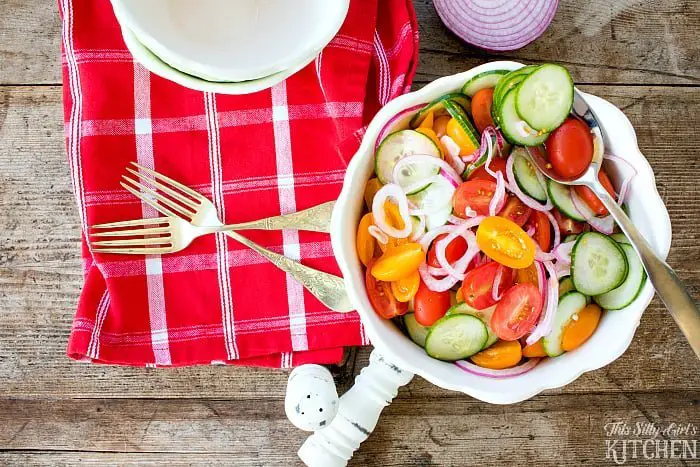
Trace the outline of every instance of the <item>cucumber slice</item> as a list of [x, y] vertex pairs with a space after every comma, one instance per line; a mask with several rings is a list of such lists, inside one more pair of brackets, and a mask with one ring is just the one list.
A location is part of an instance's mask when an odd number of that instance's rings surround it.
[[415, 204], [418, 209], [423, 209], [426, 213], [426, 223], [428, 230], [445, 224], [452, 212], [452, 197], [456, 189], [446, 178], [439, 176], [428, 187], [415, 194], [408, 196], [409, 200]]
[[[393, 171], [398, 161], [407, 156], [415, 154], [422, 154], [440, 158], [441, 154], [440, 150], [430, 137], [413, 130], [400, 130], [389, 135], [382, 141], [376, 152], [375, 165], [375, 171], [379, 180], [384, 184], [391, 183], [393, 179]], [[400, 186], [405, 187], [422, 180], [426, 180], [426, 185], [431, 177], [439, 173], [439, 168], [438, 164], [414, 163], [405, 166], [399, 175], [399, 180], [395, 180]]]
[[432, 102], [428, 104], [424, 107], [410, 120], [410, 128], [417, 128], [422, 122], [425, 117], [432, 111], [435, 117], [436, 116], [445, 110], [445, 102], [452, 101], [460, 105], [467, 113], [471, 113], [471, 105], [469, 97], [468, 97], [461, 93], [457, 92], [444, 95]]
[[414, 239], [419, 237], [426, 232], [426, 227], [425, 225], [421, 226], [419, 217], [411, 216], [412, 231], [411, 235]]
[[593, 297], [596, 303], [604, 309], [611, 310], [616, 310], [624, 308], [633, 302], [642, 290], [646, 280], [646, 273], [640, 259], [632, 246], [628, 244], [619, 244], [624, 252], [628, 263], [629, 271], [625, 280], [621, 285], [607, 293]]
[[446, 315], [459, 314], [464, 314], [474, 316], [482, 320], [486, 327], [488, 334], [488, 338], [483, 347], [482, 350], [492, 345], [498, 340], [498, 336], [493, 331], [490, 326], [491, 319], [496, 307], [495, 305], [482, 310], [478, 310], [463, 302], [455, 305], [446, 311]]
[[425, 350], [431, 357], [445, 361], [453, 361], [465, 359], [478, 352], [483, 348], [488, 339], [488, 332], [486, 326], [479, 318], [464, 314], [454, 314], [440, 318], [431, 328], [427, 336], [425, 344]]
[[516, 70], [512, 71], [505, 76], [499, 81], [494, 90], [494, 96], [492, 106], [492, 115], [495, 121], [498, 121], [499, 115], [498, 117], [500, 107], [503, 99], [508, 92], [514, 88], [530, 74], [539, 67], [537, 66], [527, 66]]
[[573, 281], [570, 276], [567, 276], [562, 278], [559, 282], [559, 297], [561, 297], [567, 293], [572, 291], [576, 291], [575, 287], [574, 286]]
[[436, 212], [426, 215], [426, 226], [428, 230], [431, 230], [443, 226], [448, 222], [449, 218], [452, 214], [452, 205], [448, 204], [443, 208]]
[[444, 103], [446, 109], [452, 118], [453, 117], [462, 128], [475, 146], [476, 148], [480, 148], [480, 134], [472, 124], [470, 121], [468, 116], [461, 107], [450, 100], [449, 100]]
[[585, 222], [586, 220], [577, 209], [573, 203], [569, 186], [561, 184], [550, 179], [547, 179], [547, 189], [551, 200], [554, 205], [561, 213], [574, 220], [581, 222]]
[[516, 147], [511, 156], [514, 158], [513, 165], [513, 171], [516, 183], [526, 194], [535, 199], [543, 202], [547, 200], [547, 195], [546, 188], [540, 182], [536, 174], [537, 169], [527, 156], [524, 148], [520, 147]]
[[511, 143], [526, 146], [537, 146], [545, 142], [549, 133], [536, 133], [525, 123], [517, 113], [515, 108], [516, 90], [510, 90], [504, 97], [498, 112], [498, 119], [500, 127], [506, 139]]
[[571, 275], [575, 288], [583, 294], [592, 296], [604, 294], [620, 286], [628, 275], [628, 263], [624, 252], [617, 242], [606, 235], [596, 232], [588, 232], [580, 235], [573, 248], [572, 253]]
[[617, 233], [610, 235], [610, 237], [617, 242], [621, 244], [625, 244], [629, 245], [631, 244], [629, 240], [624, 233]]
[[430, 329], [429, 327], [425, 327], [416, 321], [414, 313], [410, 313], [403, 316], [404, 324], [407, 332], [412, 341], [421, 347], [425, 347], [425, 341]]
[[571, 76], [566, 68], [555, 64], [546, 64], [541, 66], [526, 77], [517, 88], [516, 99], [515, 103], [518, 115], [533, 128], [542, 132], [550, 132], [560, 126], [569, 115], [573, 104], [574, 96], [574, 85]]
[[502, 78], [510, 72], [507, 70], [493, 70], [489, 71], [483, 72], [475, 76], [465, 83], [462, 89], [462, 93], [470, 97], [473, 97], [475, 93], [483, 89], [494, 88]]
[[569, 292], [560, 298], [550, 334], [543, 339], [543, 347], [548, 356], [553, 357], [561, 355], [564, 351], [561, 347], [562, 334], [564, 329], [573, 316], [587, 305], [586, 297], [582, 293], [576, 292]]

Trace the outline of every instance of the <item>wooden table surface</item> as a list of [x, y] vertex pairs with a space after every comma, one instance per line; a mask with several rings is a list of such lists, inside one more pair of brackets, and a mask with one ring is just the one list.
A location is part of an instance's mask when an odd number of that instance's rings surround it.
[[[98, 366], [78, 363], [65, 358], [65, 347], [82, 280], [79, 256], [79, 226], [71, 190], [62, 129], [60, 25], [55, 2], [39, 0], [0, 0], [0, 464], [71, 464], [82, 460], [100, 464], [159, 463], [169, 464], [298, 465], [295, 453], [305, 436], [285, 419], [283, 404], [287, 372], [222, 366], [158, 370]], [[670, 213], [674, 232], [669, 261], [696, 297], [700, 297], [700, 162], [698, 142], [700, 123], [700, 2], [693, 0], [562, 0], [553, 24], [541, 39], [520, 51], [495, 56], [463, 45], [443, 27], [428, 0], [415, 0], [422, 37], [417, 87], [443, 75], [459, 72], [497, 57], [533, 63], [556, 61], [568, 66], [581, 88], [609, 100], [623, 109], [636, 128], [640, 147], [656, 172], [658, 188]], [[611, 421], [672, 423], [693, 423], [700, 428], [700, 365], [658, 298], [648, 307], [630, 349], [610, 366], [584, 375], [567, 386], [511, 406], [495, 406], [434, 387], [418, 377], [401, 391], [395, 402], [386, 409], [375, 432], [356, 455], [351, 465], [482, 465], [507, 464], [558, 465], [566, 463], [611, 464], [605, 457], [605, 424]], [[369, 349], [351, 350], [346, 364], [335, 369], [340, 392], [346, 390], [367, 361]]]

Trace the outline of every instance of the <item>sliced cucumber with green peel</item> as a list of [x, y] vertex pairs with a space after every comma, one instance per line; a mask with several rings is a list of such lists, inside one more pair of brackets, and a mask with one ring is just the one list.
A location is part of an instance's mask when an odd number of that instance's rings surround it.
[[405, 315], [404, 315], [403, 319], [406, 330], [411, 340], [421, 347], [425, 347], [425, 341], [430, 329], [429, 327], [425, 327], [416, 321], [414, 313], [410, 313]]
[[553, 320], [552, 329], [549, 335], [544, 337], [543, 342], [544, 349], [548, 356], [555, 357], [564, 353], [562, 346], [562, 337], [564, 329], [574, 315], [584, 308], [587, 304], [586, 298], [582, 293], [573, 291], [567, 293], [560, 298], [555, 316]]
[[450, 101], [456, 102], [467, 113], [471, 113], [471, 102], [468, 96], [458, 92], [444, 95], [424, 107], [411, 119], [410, 124], [411, 128], [416, 128], [420, 125], [427, 115], [431, 112], [436, 116], [445, 110], [445, 102]]
[[447, 179], [441, 176], [436, 176], [434, 182], [424, 189], [417, 193], [408, 196], [409, 200], [415, 204], [417, 208], [426, 212], [426, 225], [428, 230], [444, 225], [447, 221], [452, 212], [452, 197], [456, 189]]
[[576, 221], [585, 222], [586, 220], [575, 206], [571, 198], [571, 189], [569, 186], [561, 184], [550, 179], [547, 179], [547, 189], [551, 200], [554, 206], [563, 214]]
[[[394, 182], [393, 177], [394, 168], [399, 161], [405, 157], [416, 154], [426, 155], [441, 158], [441, 151], [431, 138], [414, 130], [400, 130], [389, 135], [383, 140], [377, 149], [375, 161], [375, 171], [382, 184]], [[439, 173], [440, 169], [437, 164], [421, 163], [413, 163], [404, 166], [399, 175], [399, 180], [395, 180], [401, 187], [406, 187], [422, 180], [428, 180], [433, 176]], [[418, 186], [417, 190], [423, 188]]]
[[626, 255], [618, 243], [608, 236], [597, 232], [588, 232], [580, 235], [574, 245], [571, 255], [571, 275], [575, 289], [586, 295], [594, 296], [604, 294], [620, 286], [628, 275], [628, 264]]
[[492, 106], [492, 115], [495, 121], [498, 121], [498, 111], [506, 94], [521, 82], [531, 73], [539, 67], [537, 66], [525, 66], [525, 67], [512, 71], [503, 77], [497, 84], [494, 90], [494, 94]]
[[560, 126], [569, 115], [573, 104], [574, 96], [574, 83], [567, 69], [559, 65], [553, 64], [546, 64], [539, 67], [527, 76], [517, 87], [515, 104], [518, 115], [534, 129], [543, 132], [550, 132]]
[[477, 149], [480, 147], [480, 134], [472, 124], [468, 116], [461, 107], [454, 102], [449, 100], [444, 103], [446, 109], [452, 118], [454, 118], [470, 139]]
[[420, 220], [419, 218], [415, 216], [411, 216], [412, 231], [411, 236], [415, 238], [418, 238], [426, 232], [426, 227], [425, 225], [421, 226]]
[[631, 244], [629, 240], [624, 233], [615, 233], [609, 236], [617, 242], [621, 244], [626, 244], [630, 245]]
[[462, 93], [470, 97], [473, 97], [475, 93], [483, 89], [495, 88], [501, 78], [508, 74], [509, 70], [492, 70], [484, 72], [478, 74], [465, 83], [462, 89]]
[[427, 336], [425, 344], [425, 350], [431, 357], [445, 361], [455, 361], [465, 359], [478, 352], [483, 348], [488, 339], [488, 332], [486, 326], [480, 318], [466, 314], [453, 314], [443, 317], [433, 324]]
[[628, 244], [619, 244], [626, 256], [629, 270], [626, 278], [622, 284], [616, 288], [604, 294], [593, 297], [594, 301], [604, 309], [611, 310], [618, 310], [626, 307], [632, 303], [637, 297], [641, 291], [646, 281], [646, 273], [639, 257], [633, 247]]
[[483, 347], [482, 350], [489, 347], [497, 341], [498, 337], [491, 328], [490, 323], [491, 319], [496, 307], [495, 305], [482, 310], [478, 310], [463, 302], [455, 305], [448, 309], [445, 315], [460, 314], [464, 314], [474, 316], [482, 320], [486, 327], [488, 334], [488, 338]]
[[502, 104], [498, 111], [498, 121], [503, 134], [508, 141], [514, 144], [525, 146], [537, 146], [545, 142], [549, 134], [536, 132], [523, 121], [516, 111], [515, 104], [516, 91], [514, 88], [504, 96]]
[[559, 297], [561, 297], [567, 293], [576, 290], [572, 280], [570, 276], [567, 276], [560, 279], [559, 284]]
[[514, 157], [513, 164], [513, 171], [516, 182], [523, 192], [533, 198], [539, 201], [547, 201], [547, 196], [546, 187], [543, 186], [536, 174], [538, 169], [532, 163], [526, 153], [526, 149], [517, 146], [510, 157]]

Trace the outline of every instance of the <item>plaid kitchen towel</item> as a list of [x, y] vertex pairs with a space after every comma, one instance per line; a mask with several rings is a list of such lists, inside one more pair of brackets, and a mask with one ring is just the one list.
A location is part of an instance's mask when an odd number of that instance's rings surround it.
[[[313, 63], [275, 88], [246, 96], [230, 96], [192, 91], [147, 72], [127, 51], [108, 0], [59, 0], [63, 30], [62, 41], [66, 142], [72, 181], [84, 236], [89, 225], [157, 215], [118, 185], [127, 164], [134, 160], [181, 181], [212, 199], [225, 223], [239, 222], [301, 210], [338, 197], [347, 163], [358, 146], [363, 129], [381, 105], [409, 89], [417, 62], [417, 25], [411, 0], [352, 0], [349, 14], [340, 32]], [[160, 366], [220, 363], [284, 367], [306, 363], [333, 363], [341, 360], [344, 346], [368, 344], [357, 313], [339, 314], [328, 310], [294, 280], [249, 249], [220, 233], [199, 239], [181, 253], [159, 257], [92, 255], [83, 239], [85, 282], [66, 351], [71, 358], [109, 364]], [[298, 231], [270, 232], [245, 232], [253, 241], [317, 269], [339, 274], [328, 235]]]

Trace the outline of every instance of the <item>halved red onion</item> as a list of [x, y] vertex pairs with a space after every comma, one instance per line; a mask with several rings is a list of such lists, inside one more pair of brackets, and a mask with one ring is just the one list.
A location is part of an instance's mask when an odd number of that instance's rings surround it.
[[502, 265], [499, 265], [495, 274], [493, 283], [492, 288], [492, 299], [495, 301], [499, 301], [502, 297], [502, 293], [498, 292], [502, 278], [504, 270]]
[[537, 340], [550, 334], [554, 317], [556, 313], [558, 302], [558, 280], [556, 276], [556, 270], [551, 262], [547, 261], [543, 263], [550, 277], [547, 282], [547, 292], [545, 302], [545, 309], [539, 322], [531, 334], [527, 337], [526, 342], [529, 346], [538, 341]]
[[596, 230], [609, 235], [614, 232], [615, 222], [611, 215], [603, 217], [596, 217], [595, 213], [590, 208], [575, 192], [573, 189], [569, 191], [571, 199], [574, 206], [584, 219]]
[[381, 129], [375, 143], [375, 152], [383, 140], [391, 133], [399, 130], [408, 128], [409, 123], [416, 111], [422, 109], [426, 104], [418, 104], [401, 111], [389, 120]]
[[494, 192], [492, 199], [489, 204], [489, 215], [494, 216], [499, 213], [505, 204], [506, 200], [506, 190], [504, 178], [500, 172], [496, 172], [496, 189]]
[[389, 239], [386, 233], [385, 233], [375, 225], [371, 225], [368, 229], [368, 233], [373, 237], [380, 243], [384, 245], [388, 243]]
[[475, 46], [492, 51], [512, 51], [523, 47], [536, 39], [543, 34], [554, 17], [558, 4], [558, 0], [502, 0], [498, 1], [490, 0], [434, 0], [435, 8], [444, 24], [464, 41]]
[[556, 248], [552, 250], [556, 260], [560, 263], [567, 264], [571, 264], [571, 254], [573, 247], [576, 242], [574, 240], [569, 242], [562, 243]]
[[455, 362], [456, 366], [466, 372], [479, 376], [498, 379], [503, 378], [513, 377], [525, 374], [537, 366], [541, 359], [539, 358], [532, 358], [520, 365], [511, 368], [499, 370], [484, 368], [471, 363], [465, 360], [460, 360]]
[[513, 169], [514, 157], [509, 157], [506, 164], [506, 172], [508, 184], [508, 188], [525, 204], [529, 207], [538, 211], [545, 212], [549, 211], [554, 207], [548, 196], [547, 201], [543, 206], [541, 203], [527, 195], [520, 189], [515, 179]]
[[[408, 202], [407, 198], [401, 187], [396, 184], [391, 183], [383, 186], [375, 195], [372, 206], [372, 211], [375, 223], [383, 232], [392, 237], [397, 238], [406, 238], [412, 233], [412, 224], [410, 220]], [[384, 208], [384, 204], [389, 198], [393, 198], [398, 206], [400, 214], [404, 224], [403, 229], [396, 229], [387, 222]]]
[[440, 174], [449, 179], [451, 183], [459, 185], [462, 181], [461, 176], [444, 160], [430, 155], [422, 154], [415, 154], [404, 157], [397, 162], [393, 170], [392, 175], [393, 179], [397, 181], [399, 172], [404, 166], [413, 163], [430, 163], [438, 166], [442, 169]]

